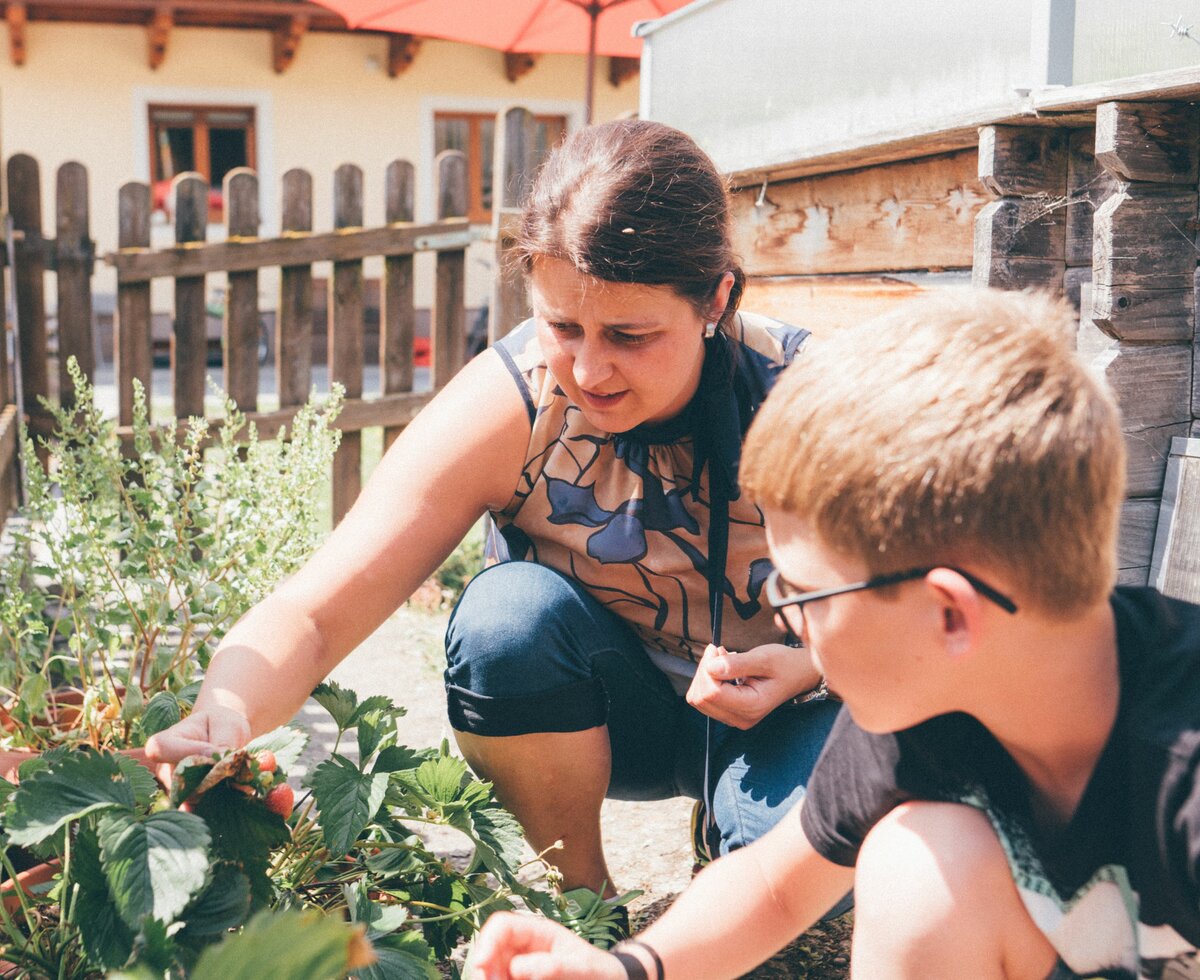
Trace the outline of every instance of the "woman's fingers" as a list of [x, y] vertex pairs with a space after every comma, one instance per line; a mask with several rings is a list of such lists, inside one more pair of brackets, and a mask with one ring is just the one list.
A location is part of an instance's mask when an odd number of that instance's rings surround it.
[[214, 752], [223, 752], [242, 746], [249, 738], [249, 724], [243, 716], [229, 709], [210, 709], [197, 711], [173, 726], [151, 737], [146, 743], [146, 753], [149, 761], [155, 763], [174, 763], [190, 755], [210, 755]]

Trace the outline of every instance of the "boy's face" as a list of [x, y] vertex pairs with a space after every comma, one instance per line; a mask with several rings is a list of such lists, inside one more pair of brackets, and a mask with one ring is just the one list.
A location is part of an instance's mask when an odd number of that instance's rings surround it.
[[[875, 591], [859, 591], [830, 597], [783, 609], [778, 613], [810, 649], [831, 690], [845, 701], [856, 723], [864, 730], [883, 733], [907, 728], [945, 710], [945, 651], [939, 620], [942, 612], [925, 583], [918, 580]], [[829, 548], [805, 521], [773, 507], [764, 507], [770, 553], [786, 593], [798, 593], [861, 582], [870, 576], [863, 562]]]

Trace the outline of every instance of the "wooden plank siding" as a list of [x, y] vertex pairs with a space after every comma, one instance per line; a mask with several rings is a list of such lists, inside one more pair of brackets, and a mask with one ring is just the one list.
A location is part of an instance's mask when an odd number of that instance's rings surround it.
[[800, 179], [756, 188], [744, 188], [733, 195], [734, 250], [741, 255], [748, 275], [759, 276], [855, 273], [970, 268], [972, 261], [972, 229], [975, 215], [987, 200], [976, 174], [977, 151], [973, 149], [872, 168]]

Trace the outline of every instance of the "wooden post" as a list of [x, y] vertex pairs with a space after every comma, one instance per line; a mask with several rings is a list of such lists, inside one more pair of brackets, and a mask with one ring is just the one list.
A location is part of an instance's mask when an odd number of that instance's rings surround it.
[[[436, 258], [435, 291], [431, 333], [433, 388], [442, 388], [464, 363], [466, 342], [465, 287], [465, 248], [439, 251]], [[458, 150], [445, 150], [436, 158], [438, 219], [446, 221], [453, 227], [463, 227], [468, 212], [467, 167], [465, 155]]]
[[[256, 411], [258, 399], [258, 356], [260, 327], [258, 293], [258, 270], [228, 272], [222, 343], [225, 368], [225, 386], [228, 394], [243, 411]], [[246, 168], [235, 168], [225, 176], [223, 191], [226, 213], [227, 237], [231, 241], [257, 240], [260, 223], [257, 174]]]
[[1067, 142], [1065, 131], [1044, 127], [984, 126], [980, 131], [979, 154], [979, 178], [987, 190], [999, 198], [981, 209], [975, 221], [973, 281], [976, 285], [1010, 288], [1038, 286], [1060, 290], [1065, 267], [1066, 235]]
[[1171, 445], [1148, 582], [1165, 594], [1194, 602], [1200, 601], [1200, 488], [1200, 438], [1173, 438]]
[[536, 126], [532, 113], [523, 108], [513, 108], [499, 114], [496, 126], [496, 143], [493, 157], [496, 169], [493, 185], [497, 190], [493, 213], [492, 235], [496, 251], [496, 266], [489, 312], [488, 339], [491, 344], [531, 314], [524, 272], [511, 257], [524, 203], [531, 185], [535, 168]]
[[55, 247], [57, 278], [59, 368], [59, 388], [60, 402], [65, 408], [74, 404], [74, 395], [66, 369], [68, 358], [74, 356], [85, 376], [93, 380], [95, 368], [92, 316], [91, 281], [94, 259], [94, 247], [89, 230], [89, 199], [86, 169], [80, 163], [70, 162], [60, 166], [57, 176], [56, 201], [57, 226]]
[[[312, 383], [312, 350], [313, 316], [312, 265], [281, 267], [280, 301], [275, 343], [276, 374], [281, 408], [301, 404], [307, 399]], [[299, 237], [312, 233], [312, 177], [302, 169], [291, 169], [283, 176], [282, 213], [282, 228], [284, 237]]]
[[[206, 415], [204, 402], [207, 367], [207, 306], [205, 276], [176, 277], [174, 292], [175, 314], [171, 341], [172, 391], [174, 412], [178, 417], [201, 416]], [[172, 195], [174, 199], [175, 241], [182, 247], [205, 240], [207, 232], [209, 184], [199, 173], [189, 172], [176, 176], [172, 183]]]
[[[363, 388], [364, 332], [364, 289], [362, 259], [335, 262], [330, 283], [330, 323], [328, 357], [330, 379], [344, 384], [347, 399], [361, 399]], [[339, 523], [357, 497], [361, 487], [361, 432], [343, 431], [342, 440], [333, 462], [333, 524]], [[344, 163], [335, 173], [334, 198], [335, 228], [361, 228], [363, 220], [363, 177], [360, 167]]]
[[[132, 381], [136, 378], [141, 380], [148, 394], [151, 389], [152, 362], [151, 341], [151, 305], [150, 282], [122, 282], [118, 278], [117, 323], [115, 346], [115, 367], [118, 389], [118, 421], [122, 426], [132, 423]], [[148, 250], [150, 245], [151, 193], [146, 183], [131, 182], [122, 186], [119, 193], [119, 247], [122, 252]]]
[[[1192, 232], [1197, 212], [1197, 114], [1194, 107], [1180, 104], [1109, 102], [1096, 107], [1095, 158], [1113, 180], [1113, 191], [1096, 212], [1093, 227], [1093, 275], [1090, 319], [1112, 342], [1093, 362], [1101, 366], [1121, 405], [1129, 461], [1128, 494], [1122, 532], [1126, 540], [1152, 541], [1171, 439], [1189, 434], [1192, 416], [1193, 327], [1195, 306], [1196, 254]], [[1122, 570], [1124, 581], [1147, 582], [1150, 556], [1143, 545], [1136, 556], [1146, 562]]]
[[[411, 391], [413, 387], [413, 347], [415, 314], [413, 256], [387, 256], [384, 271], [379, 360], [381, 367], [382, 394], [388, 394]], [[414, 169], [411, 163], [397, 159], [389, 165], [386, 172], [386, 219], [389, 225], [414, 221]], [[384, 428], [384, 449], [388, 449], [403, 430], [403, 426], [389, 426]]]
[[15, 294], [20, 344], [21, 374], [24, 391], [24, 406], [31, 428], [38, 432], [45, 432], [49, 424], [49, 418], [39, 403], [39, 398], [50, 396], [44, 291], [45, 257], [42, 233], [40, 178], [37, 161], [31, 156], [19, 154], [9, 159], [7, 171], [10, 209], [15, 230], [21, 234], [15, 244], [16, 267], [14, 271]]

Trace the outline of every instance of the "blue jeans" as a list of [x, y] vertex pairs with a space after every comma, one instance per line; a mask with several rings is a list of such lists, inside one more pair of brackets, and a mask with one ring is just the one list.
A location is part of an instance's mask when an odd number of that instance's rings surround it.
[[[607, 724], [612, 750], [612, 774], [607, 796], [618, 799], [651, 800], [683, 795], [701, 800], [704, 788], [706, 717], [686, 703], [649, 659], [632, 629], [603, 607], [576, 582], [537, 563], [516, 561], [491, 566], [470, 582], [451, 618], [446, 636], [448, 666], [445, 673], [450, 719], [454, 729], [484, 736], [580, 731]], [[779, 708], [746, 732], [712, 721], [708, 808], [720, 833], [720, 853], [748, 844], [772, 828], [799, 800], [840, 706], [828, 701]]]

